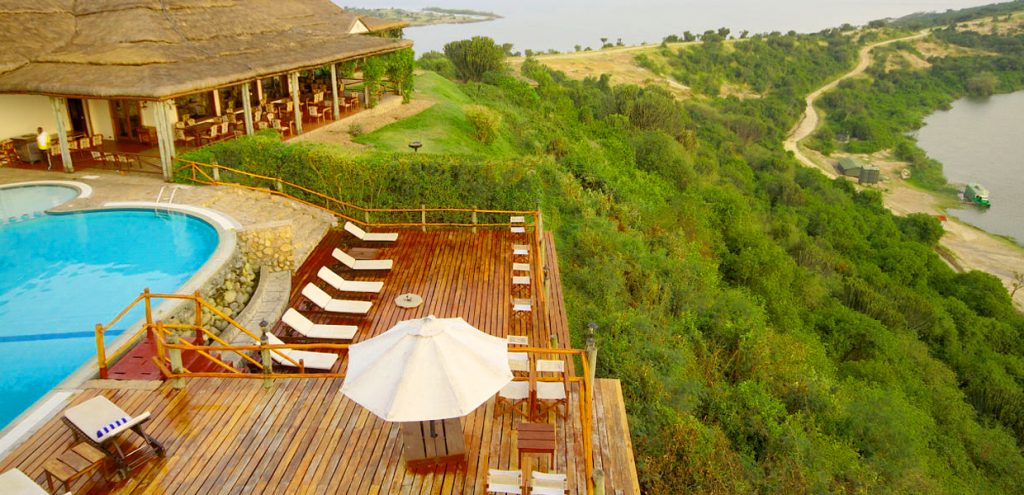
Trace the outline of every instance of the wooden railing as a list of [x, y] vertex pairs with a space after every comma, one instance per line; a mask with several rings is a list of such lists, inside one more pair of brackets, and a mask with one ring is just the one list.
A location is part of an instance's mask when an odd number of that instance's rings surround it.
[[[538, 328], [544, 336], [548, 334], [547, 301], [544, 242], [543, 215], [540, 210], [507, 210], [497, 209], [425, 207], [415, 208], [369, 208], [341, 200], [279, 178], [252, 173], [221, 165], [176, 159], [179, 165], [175, 170], [175, 176], [185, 171], [191, 181], [198, 184], [232, 187], [265, 193], [286, 198], [328, 213], [344, 221], [350, 221], [364, 227], [385, 229], [402, 228], [419, 228], [425, 231], [429, 228], [469, 228], [475, 230], [481, 228], [512, 228], [512, 221], [479, 221], [481, 215], [492, 218], [522, 216], [526, 220], [523, 226], [532, 234], [531, 279], [540, 282], [537, 286], [545, 289], [538, 291], [537, 304]], [[222, 173], [249, 183], [245, 184], [227, 179]], [[445, 216], [442, 220], [428, 221], [428, 216]], [[462, 217], [461, 221], [450, 221], [452, 215]], [[396, 218], [404, 219], [401, 221], [382, 221]], [[420, 221], [407, 221], [418, 216]]]
[[[274, 379], [329, 378], [342, 379], [346, 376], [343, 370], [323, 372], [308, 372], [301, 360], [296, 361], [280, 350], [314, 350], [347, 354], [350, 345], [325, 343], [305, 344], [291, 343], [274, 345], [268, 344], [265, 336], [254, 333], [203, 299], [198, 292], [191, 295], [171, 294], [155, 294], [146, 289], [109, 323], [96, 325], [97, 358], [102, 378], [107, 378], [108, 364], [113, 363], [149, 331], [157, 348], [153, 362], [166, 379], [172, 380], [173, 387], [183, 388], [187, 379], [199, 378], [262, 379], [268, 387]], [[587, 493], [594, 493], [593, 446], [592, 442], [593, 420], [593, 386], [591, 368], [596, 351], [587, 349], [517, 347], [515, 351], [540, 356], [557, 356], [568, 361], [569, 382], [578, 385], [578, 402], [584, 447]], [[103, 334], [140, 303], [145, 305], [144, 322], [131, 338], [111, 354], [106, 354]], [[168, 324], [153, 319], [153, 301], [158, 299], [191, 301], [194, 305], [194, 317], [191, 322]], [[223, 332], [214, 332], [202, 325], [204, 308], [252, 340], [254, 344], [240, 345], [227, 342], [221, 337]], [[209, 362], [216, 371], [195, 371], [187, 369], [182, 362], [182, 354], [192, 352]], [[297, 371], [275, 372], [271, 353], [275, 353]], [[181, 338], [182, 333], [201, 335], [210, 343], [203, 345], [195, 344]], [[225, 361], [224, 355], [237, 355], [240, 363], [253, 370], [239, 369]], [[559, 382], [561, 378], [532, 376], [532, 381]], [[582, 373], [578, 375], [572, 372], [578, 366]], [[209, 366], [197, 366], [204, 369]]]

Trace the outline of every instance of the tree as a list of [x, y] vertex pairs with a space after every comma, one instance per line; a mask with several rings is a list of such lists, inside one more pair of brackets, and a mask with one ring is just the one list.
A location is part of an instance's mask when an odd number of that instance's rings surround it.
[[967, 80], [966, 87], [968, 91], [972, 96], [983, 97], [991, 96], [997, 89], [999, 85], [999, 78], [990, 72], [982, 72], [972, 76]]
[[726, 27], [722, 27], [718, 29], [717, 34], [723, 39], [729, 38], [728, 37], [731, 32], [732, 31], [728, 28]]
[[1011, 286], [1011, 290], [1010, 294], [1011, 300], [1017, 291], [1022, 287], [1024, 287], [1024, 272], [1014, 271], [1013, 274], [1013, 280]]
[[488, 37], [476, 36], [469, 40], [454, 41], [445, 45], [444, 52], [454, 66], [458, 78], [467, 81], [480, 81], [485, 73], [492, 71], [502, 71], [504, 67], [505, 51], [502, 46], [495, 44], [494, 40]]
[[683, 33], [683, 37], [684, 41], [688, 42], [692, 42], [696, 40], [696, 36], [692, 33], [690, 31], [686, 31]]

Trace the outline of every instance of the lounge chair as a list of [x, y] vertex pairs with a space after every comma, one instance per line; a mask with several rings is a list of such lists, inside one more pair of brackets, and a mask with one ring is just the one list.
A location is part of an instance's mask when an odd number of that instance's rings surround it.
[[[49, 495], [49, 493], [32, 479], [16, 468], [7, 471], [0, 475], [0, 495]], [[66, 495], [70, 495], [69, 491]]]
[[357, 260], [340, 249], [336, 248], [332, 251], [332, 256], [350, 269], [362, 271], [386, 271], [391, 269], [393, 265], [393, 260]]
[[303, 288], [301, 293], [315, 305], [328, 312], [339, 313], [366, 314], [372, 306], [372, 302], [368, 301], [361, 301], [334, 299], [327, 293], [311, 282]]
[[544, 473], [532, 470], [530, 484], [530, 493], [533, 495], [563, 495], [568, 489], [567, 478], [565, 474], [561, 473]]
[[529, 417], [530, 400], [531, 392], [529, 378], [525, 379], [515, 379], [504, 386], [497, 394], [494, 411], [494, 416], [498, 417], [503, 415], [507, 412], [518, 411], [524, 417]]
[[344, 226], [345, 230], [360, 240], [366, 242], [395, 242], [398, 238], [399, 233], [368, 233], [353, 223], [347, 221]]
[[[560, 381], [536, 381], [535, 389], [534, 417], [544, 417], [551, 410], [563, 418], [567, 418], [568, 408], [569, 383], [564, 361], [560, 360], [543, 360], [537, 359], [536, 364], [537, 373], [549, 373], [557, 375]], [[561, 412], [557, 409], [561, 405]]]
[[383, 282], [379, 281], [354, 281], [346, 280], [326, 266], [318, 270], [318, 277], [329, 284], [337, 290], [343, 292], [378, 293], [382, 290]]
[[[160, 443], [143, 430], [142, 425], [150, 419], [149, 411], [133, 417], [103, 396], [97, 396], [64, 411], [63, 420], [71, 429], [75, 438], [82, 438], [93, 446], [110, 454], [123, 477], [127, 478], [128, 472], [145, 460], [145, 456], [137, 455], [148, 449], [161, 458], [165, 455], [165, 449]], [[132, 451], [124, 453], [119, 442], [113, 440], [129, 430], [142, 437], [146, 444]], [[129, 462], [127, 458], [132, 458], [134, 462]]]
[[487, 492], [490, 493], [520, 495], [522, 492], [522, 473], [518, 471], [499, 470], [495, 469], [489, 469], [487, 481]]
[[300, 335], [309, 339], [330, 340], [352, 340], [359, 327], [352, 325], [340, 325], [316, 324], [311, 321], [305, 316], [293, 308], [289, 308], [282, 317], [282, 321]]
[[529, 336], [508, 335], [506, 339], [507, 339], [509, 346], [515, 345], [522, 346], [529, 346]]
[[[296, 364], [301, 363], [305, 369], [309, 369], [326, 371], [330, 371], [339, 358], [338, 354], [321, 352], [287, 349], [273, 349], [270, 353], [272, 360], [278, 364], [287, 367], [296, 367]], [[267, 333], [268, 344], [273, 345], [283, 345], [286, 344], [273, 334]]]

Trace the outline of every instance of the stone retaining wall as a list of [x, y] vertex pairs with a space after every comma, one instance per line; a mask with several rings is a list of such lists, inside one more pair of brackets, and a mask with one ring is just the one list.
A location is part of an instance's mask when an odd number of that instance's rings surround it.
[[[234, 319], [239, 315], [246, 306], [256, 289], [261, 267], [265, 267], [271, 271], [292, 273], [295, 263], [292, 225], [283, 221], [252, 226], [237, 232], [238, 246], [228, 262], [215, 274], [205, 281], [200, 292], [201, 297], [220, 311]], [[203, 327], [219, 332], [230, 326], [226, 321], [214, 315], [212, 311], [203, 309]], [[195, 307], [191, 304], [184, 304], [176, 310], [173, 317], [167, 319], [167, 323], [175, 323], [179, 321], [192, 323], [195, 317]]]

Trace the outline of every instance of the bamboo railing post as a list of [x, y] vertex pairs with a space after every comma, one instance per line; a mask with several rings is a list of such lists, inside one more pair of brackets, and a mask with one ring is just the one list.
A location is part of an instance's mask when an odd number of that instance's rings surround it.
[[477, 229], [476, 224], [478, 223], [477, 212], [477, 206], [473, 206], [472, 218], [472, 222], [474, 226], [471, 231], [475, 234], [477, 233]]
[[598, 469], [594, 471], [593, 475], [594, 495], [604, 495], [606, 492], [605, 483], [605, 479], [604, 470]]
[[[596, 339], [596, 331], [598, 327], [596, 323], [590, 322], [588, 326], [586, 342], [585, 346], [586, 358], [588, 362], [588, 374], [589, 381], [592, 385], [596, 379], [597, 352]], [[588, 390], [591, 400], [593, 400], [593, 387], [591, 386]]]
[[146, 325], [153, 325], [152, 312], [151, 302], [150, 295], [150, 291], [148, 287], [144, 288], [143, 295], [145, 311]]
[[267, 332], [268, 321], [262, 320], [260, 324], [262, 330], [260, 344], [261, 344], [260, 353], [264, 376], [263, 385], [265, 389], [271, 388], [273, 380], [270, 376], [273, 372], [273, 365], [270, 350], [265, 347], [269, 345], [269, 340]]
[[212, 173], [214, 181], [218, 183], [220, 182], [220, 169], [219, 164], [215, 161], [211, 164], [212, 166]]
[[104, 336], [103, 337], [104, 332], [103, 325], [97, 322], [95, 328], [97, 351], [97, 360], [100, 378], [104, 379], [108, 378], [108, 368], [105, 351]]
[[426, 227], [426, 211], [425, 204], [421, 204], [421, 223], [422, 227], [421, 228], [423, 232], [426, 232], [427, 228]]
[[[176, 347], [168, 347], [168, 352], [172, 373], [176, 376], [172, 381], [172, 387], [179, 390], [184, 388], [184, 380], [181, 376], [184, 372], [184, 368], [182, 358], [181, 349], [177, 347], [180, 343], [180, 338], [175, 331], [167, 333], [168, 345]], [[158, 321], [156, 324], [159, 334], [164, 334], [163, 323]]]
[[203, 337], [202, 330], [202, 311], [201, 298], [200, 291], [196, 290], [194, 293], [195, 318], [194, 325], [197, 338], [198, 337]]
[[370, 222], [370, 214], [368, 210], [364, 210], [364, 217], [365, 225], [368, 226], [369, 226]]

